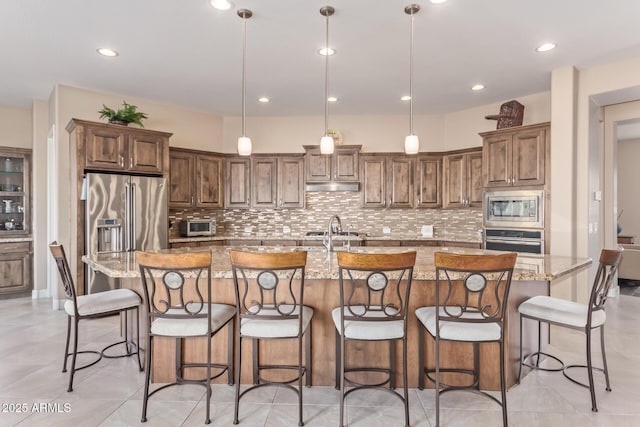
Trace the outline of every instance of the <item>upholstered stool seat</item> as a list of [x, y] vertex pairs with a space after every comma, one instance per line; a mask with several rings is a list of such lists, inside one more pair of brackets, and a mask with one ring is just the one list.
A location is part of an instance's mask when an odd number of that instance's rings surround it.
[[[500, 339], [501, 335], [501, 329], [498, 323], [476, 323], [454, 322], [440, 320], [439, 329], [440, 338], [445, 340], [469, 342], [480, 341], [496, 341]], [[425, 327], [432, 336], [436, 336], [436, 325], [437, 319], [435, 307], [420, 307], [415, 312], [417, 318]], [[475, 312], [466, 311], [460, 315], [460, 320], [478, 319], [482, 319], [482, 314]], [[460, 312], [460, 308], [453, 306], [447, 307], [440, 307], [440, 316], [444, 318], [446, 312], [453, 313]]]
[[[344, 335], [346, 339], [361, 340], [387, 340], [402, 339], [405, 333], [403, 320], [399, 320], [380, 322], [376, 323], [375, 320], [383, 320], [386, 316], [379, 307], [371, 307], [373, 310], [364, 311], [364, 306], [350, 306], [352, 307], [336, 308], [332, 310], [332, 316], [334, 324], [340, 332], [341, 310], [348, 319], [351, 313], [359, 314], [367, 320], [345, 320], [344, 325]], [[397, 314], [397, 309], [392, 311]]]
[[[140, 296], [130, 289], [116, 289], [108, 291], [76, 297], [77, 303], [77, 311], [80, 316], [88, 316], [110, 312], [130, 309], [140, 305], [141, 301]], [[74, 304], [72, 300], [65, 300], [64, 308], [68, 315], [75, 316], [75, 311]]]
[[[259, 311], [255, 313], [255, 317], [242, 319], [240, 328], [242, 336], [249, 337], [272, 338], [293, 338], [300, 335], [300, 322], [295, 318], [288, 319], [268, 318], [266, 317], [278, 316], [278, 312], [274, 308], [264, 307]], [[302, 331], [306, 331], [310, 324], [314, 312], [312, 308], [307, 306], [302, 306], [302, 323], [301, 327]], [[285, 304], [279, 307], [282, 312], [290, 312], [292, 316], [298, 316], [300, 312], [300, 306], [292, 307], [289, 305]]]
[[[588, 305], [549, 296], [535, 296], [522, 303], [518, 308], [520, 314], [538, 319], [542, 321], [558, 324], [562, 324], [571, 326], [584, 328], [587, 323], [587, 317], [589, 309]], [[591, 327], [597, 327], [603, 325], [606, 320], [606, 313], [602, 311], [593, 312]]]
[[[210, 322], [206, 317], [196, 318], [188, 318], [188, 311], [179, 309], [171, 309], [166, 312], [172, 316], [184, 316], [187, 318], [156, 318], [151, 325], [151, 333], [155, 335], [174, 337], [190, 337], [206, 335], [210, 327], [211, 330], [217, 330], [224, 326], [235, 315], [235, 311], [232, 306], [225, 304], [215, 304], [211, 303], [211, 315]], [[202, 309], [202, 313], [205, 314], [209, 311], [206, 304]]]

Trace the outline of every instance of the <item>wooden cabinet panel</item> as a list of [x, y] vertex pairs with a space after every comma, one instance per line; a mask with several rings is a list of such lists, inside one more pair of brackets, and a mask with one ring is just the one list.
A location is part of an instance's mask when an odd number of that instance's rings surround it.
[[483, 163], [484, 185], [486, 188], [545, 186], [546, 174], [546, 164], [549, 154], [550, 123], [538, 124], [481, 133], [483, 140]]
[[333, 156], [333, 168], [334, 174], [333, 179], [337, 181], [358, 181], [359, 177], [359, 147], [356, 149], [350, 148], [336, 147]]
[[386, 157], [382, 156], [366, 155], [360, 156], [362, 176], [361, 207], [386, 207], [386, 183], [385, 179], [386, 169]]
[[127, 133], [119, 127], [86, 127], [85, 154], [85, 166], [90, 169], [120, 171], [124, 171], [128, 165], [124, 166], [128, 162], [127, 141]]
[[421, 208], [434, 208], [442, 206], [442, 158], [433, 156], [422, 156], [417, 158], [416, 163], [416, 178], [417, 194], [416, 207]]
[[331, 181], [331, 155], [322, 155], [319, 148], [309, 148], [305, 147], [306, 152], [305, 156], [306, 170], [306, 181], [315, 182]]
[[404, 157], [392, 157], [388, 158], [388, 164], [387, 177], [388, 181], [387, 188], [387, 192], [388, 206], [398, 208], [409, 208], [413, 207], [414, 197], [413, 181], [414, 165], [414, 158]]
[[129, 163], [125, 166], [128, 171], [163, 174], [163, 163], [165, 146], [166, 138], [160, 135], [155, 135], [146, 133], [130, 132], [128, 136], [128, 151]]
[[277, 159], [274, 157], [252, 157], [251, 183], [251, 206], [257, 208], [275, 208], [277, 205]]
[[458, 208], [473, 206], [481, 206], [483, 193], [483, 154], [481, 150], [474, 149], [463, 152], [444, 156], [443, 161], [444, 183], [444, 194], [443, 207]]
[[221, 157], [198, 154], [195, 158], [195, 187], [197, 192], [196, 203], [196, 207], [211, 208], [222, 208], [224, 204], [223, 188], [223, 158]]
[[225, 166], [225, 207], [230, 208], [250, 208], [250, 158], [227, 158]]
[[359, 156], [361, 145], [336, 146], [333, 155], [322, 155], [318, 146], [305, 145], [305, 177], [307, 182], [349, 181], [347, 182], [359, 181], [359, 169], [360, 165]]
[[194, 198], [194, 171], [195, 165], [194, 160], [194, 155], [190, 153], [171, 149], [170, 153], [169, 204], [170, 208], [180, 208], [193, 206]]
[[278, 187], [277, 192], [278, 202], [278, 206], [284, 208], [305, 208], [304, 175], [304, 157], [278, 157]]
[[31, 242], [20, 242], [18, 243], [0, 243], [0, 298], [8, 296], [21, 296], [32, 291], [32, 267]]

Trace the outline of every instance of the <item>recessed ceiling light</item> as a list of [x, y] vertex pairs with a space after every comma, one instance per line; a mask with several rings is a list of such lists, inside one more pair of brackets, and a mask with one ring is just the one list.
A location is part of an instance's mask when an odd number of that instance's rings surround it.
[[98, 47], [97, 52], [101, 55], [109, 57], [113, 57], [118, 56], [118, 52], [108, 48], [99, 48]]
[[405, 95], [400, 98], [403, 101], [407, 101], [411, 100], [411, 96], [407, 95]]
[[263, 103], [269, 103], [270, 101], [271, 100], [267, 97], [260, 97], [259, 99], [258, 97], [258, 102]]
[[476, 91], [480, 91], [486, 88], [485, 87], [483, 84], [476, 84], [471, 87], [471, 90]]
[[430, 3], [437, 4], [438, 4], [446, 2], [448, 0], [429, 0], [432, 2]]
[[322, 56], [330, 56], [335, 54], [335, 50], [331, 48], [322, 48], [318, 50], [318, 54], [319, 54]]
[[546, 43], [537, 47], [536, 50], [538, 52], [546, 52], [552, 50], [558, 46], [554, 43]]
[[232, 8], [234, 4], [227, 0], [211, 0], [210, 2], [211, 6], [219, 10], [228, 10]]
[[339, 98], [331, 96], [327, 98], [327, 101], [330, 102], [337, 102]]

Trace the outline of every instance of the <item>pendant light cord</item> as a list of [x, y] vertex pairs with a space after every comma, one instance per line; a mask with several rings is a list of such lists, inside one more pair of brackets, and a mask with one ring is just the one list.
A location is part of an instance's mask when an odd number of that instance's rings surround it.
[[328, 72], [329, 50], [329, 13], [326, 14], [326, 29], [325, 52], [325, 97], [324, 95], [325, 101], [325, 136], [328, 136], [328, 114], [329, 110], [328, 101], [329, 85]]
[[246, 15], [243, 15], [243, 56], [242, 60], [243, 66], [242, 74], [243, 72], [242, 81], [242, 136], [245, 137], [246, 135], [245, 125], [246, 103], [246, 41]]
[[409, 71], [410, 81], [409, 93], [410, 99], [410, 129], [409, 134], [413, 136], [413, 100], [412, 89], [413, 83], [412, 85], [413, 79], [413, 52], [414, 30], [414, 11], [410, 15], [411, 19], [410, 34], [410, 73]]

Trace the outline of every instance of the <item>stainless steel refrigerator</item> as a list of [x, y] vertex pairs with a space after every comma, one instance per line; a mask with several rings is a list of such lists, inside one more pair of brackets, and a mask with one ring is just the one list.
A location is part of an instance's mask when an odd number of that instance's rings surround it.
[[[86, 178], [86, 211], [85, 250], [88, 254], [143, 250], [155, 250], [167, 248], [168, 239], [167, 204], [167, 185], [165, 178], [110, 174], [87, 173]], [[86, 276], [88, 293], [94, 293], [119, 287], [119, 283], [87, 268]]]

